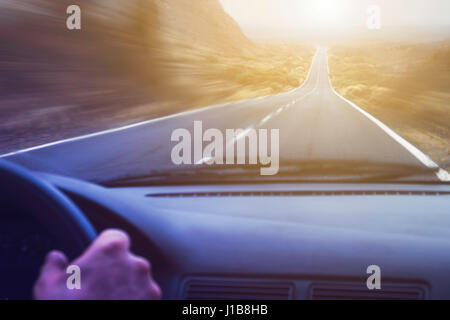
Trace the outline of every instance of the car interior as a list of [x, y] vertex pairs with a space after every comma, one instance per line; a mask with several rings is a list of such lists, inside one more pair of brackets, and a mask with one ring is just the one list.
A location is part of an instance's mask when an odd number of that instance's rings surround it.
[[[439, 299], [450, 298], [450, 253], [448, 202], [450, 187], [444, 184], [406, 183], [399, 184], [359, 183], [235, 183], [164, 185], [102, 185], [60, 175], [32, 171], [2, 160], [0, 167], [0, 186], [2, 207], [1, 236], [1, 282], [0, 295], [2, 299], [32, 298], [32, 287], [46, 252], [52, 249], [63, 249], [71, 259], [80, 254], [99, 232], [108, 228], [119, 228], [128, 232], [132, 240], [132, 251], [151, 260], [153, 275], [163, 289], [163, 299], [218, 299], [309, 300], [332, 299]], [[372, 265], [380, 266], [383, 281], [381, 290], [366, 290], [367, 268]], [[56, 242], [60, 248], [52, 247]]]
[[[172, 319], [264, 317], [278, 319], [277, 311], [300, 313], [295, 303], [279, 303], [289, 307], [276, 309], [277, 300], [450, 300], [450, 0], [359, 1], [355, 0], [0, 0], [0, 300], [148, 300], [144, 308]], [[153, 303], [161, 298], [175, 303]]]

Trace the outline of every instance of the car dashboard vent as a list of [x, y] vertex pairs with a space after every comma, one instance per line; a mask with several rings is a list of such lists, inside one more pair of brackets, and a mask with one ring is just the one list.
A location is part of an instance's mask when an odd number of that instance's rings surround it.
[[312, 284], [309, 289], [309, 299], [314, 300], [421, 300], [426, 299], [427, 292], [426, 287], [419, 285], [410, 285], [404, 286], [397, 284], [393, 285], [383, 284], [381, 290], [370, 290], [365, 286], [361, 284], [344, 284], [323, 283], [319, 284]]
[[264, 281], [245, 281], [221, 279], [194, 279], [184, 282], [181, 293], [180, 298], [184, 300], [289, 300], [293, 299], [294, 286], [292, 283], [288, 283]]
[[450, 195], [450, 192], [441, 192], [429, 191], [425, 192], [421, 191], [365, 191], [357, 190], [353, 191], [349, 190], [343, 191], [270, 191], [258, 191], [236, 192], [194, 192], [172, 193], [157, 193], [147, 194], [146, 197], [159, 198], [181, 198], [204, 197], [272, 197], [277, 196], [281, 197], [294, 196], [358, 196], [384, 195], [395, 196], [419, 196], [428, 195], [433, 196]]

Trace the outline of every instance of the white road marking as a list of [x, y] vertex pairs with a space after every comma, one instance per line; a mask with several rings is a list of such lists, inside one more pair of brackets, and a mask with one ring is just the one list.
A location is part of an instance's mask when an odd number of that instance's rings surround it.
[[[161, 121], [183, 116], [199, 113], [217, 108], [224, 107], [238, 102], [232, 102], [204, 107], [199, 109], [182, 112], [121, 127], [106, 130], [94, 133], [66, 139], [53, 142], [0, 155], [0, 159], [28, 152], [46, 148], [65, 143], [77, 141], [130, 129]], [[332, 85], [330, 77], [328, 76], [328, 81], [333, 92], [340, 98], [345, 101], [372, 121], [401, 145], [404, 147], [413, 155], [426, 166], [433, 169], [437, 169], [436, 175], [441, 181], [450, 182], [450, 174], [445, 170], [439, 167], [435, 162], [416, 147], [400, 136], [387, 126], [352, 102], [341, 96], [335, 91]], [[289, 94], [301, 89], [306, 85], [310, 78], [313, 69], [316, 63], [316, 59], [319, 53], [319, 48], [313, 58], [309, 72], [303, 84], [299, 87], [288, 92], [275, 95], [269, 95], [247, 100], [237, 101], [240, 103], [250, 101], [262, 100], [269, 97], [278, 96]], [[317, 78], [315, 88], [310, 92], [301, 98], [294, 100], [284, 107], [278, 110], [279, 111], [284, 108], [288, 108], [294, 105], [302, 99], [317, 91], [317, 87], [319, 82]], [[259, 123], [263, 124], [270, 120], [274, 115], [272, 112]], [[330, 73], [328, 59], [327, 54], [327, 70], [329, 76]], [[253, 126], [243, 131], [247, 133]], [[206, 158], [201, 160], [205, 162], [211, 160]], [[237, 140], [235, 138], [234, 144]], [[244, 134], [241, 138], [246, 135]]]
[[196, 165], [200, 165], [204, 164], [213, 159], [212, 157], [207, 157], [203, 158], [196, 163]]
[[[343, 97], [338, 93], [337, 93], [332, 84], [329, 76], [328, 78], [331, 88], [335, 95], [346, 102], [351, 106], [360, 112], [373, 122], [392, 138], [406, 149], [423, 164], [427, 167], [432, 169], [436, 169], [436, 175], [440, 181], [446, 182], [450, 181], [450, 175], [447, 171], [443, 169], [429, 157], [415, 146], [399, 135], [386, 125], [376, 118], [361, 108], [351, 101]], [[327, 67], [329, 71], [328, 54], [327, 56]]]
[[[281, 113], [283, 110], [283, 108], [290, 107], [288, 106], [293, 105], [311, 94], [315, 91], [317, 86], [317, 81], [315, 88], [305, 95], [288, 103], [287, 105], [280, 108], [272, 112], [259, 122], [259, 126], [262, 126], [277, 114]], [[315, 64], [317, 64], [316, 59], [318, 54], [318, 50], [316, 50], [315, 54], [312, 60], [310, 68], [307, 76], [305, 80], [301, 86], [290, 91], [283, 94], [290, 94], [303, 88], [308, 82]], [[226, 149], [230, 148], [232, 144], [233, 145], [248, 134], [249, 131], [254, 129], [256, 126], [251, 126], [246, 129], [239, 135], [232, 140], [226, 147]], [[201, 165], [213, 159], [212, 157], [204, 157], [195, 164]], [[259, 101], [271, 96], [264, 96], [258, 98], [252, 99], [255, 101]]]
[[[289, 102], [289, 103], [281, 107], [277, 110], [271, 113], [262, 120], [261, 120], [259, 124], [260, 126], [265, 124], [266, 123], [272, 118], [279, 114], [283, 111], [293, 106], [305, 98], [313, 94], [318, 91], [319, 77], [317, 77], [316, 80], [315, 84], [313, 89], [302, 96]], [[317, 54], [320, 50], [316, 50], [316, 53], [314, 57], [307, 77], [304, 83], [297, 89], [296, 90], [300, 89], [306, 85], [310, 78], [311, 73], [313, 68], [314, 68], [317, 63], [316, 58], [317, 58]]]
[[266, 123], [272, 118], [279, 114], [283, 111], [293, 106], [300, 101], [314, 93], [316, 90], [316, 88], [315, 88], [309, 92], [301, 97], [292, 101], [285, 105], [274, 111], [268, 115], [262, 120], [261, 120], [259, 124], [260, 126], [265, 124]]
[[441, 168], [439, 168], [439, 170], [436, 174], [438, 178], [442, 181], [448, 182], [449, 180], [450, 182], [450, 176], [449, 172], [448, 172], [445, 170]]
[[288, 92], [272, 95], [268, 95], [255, 98], [232, 102], [217, 104], [200, 108], [198, 109], [181, 112], [174, 114], [141, 122], [136, 123], [116, 128], [70, 138], [60, 140], [28, 148], [23, 149], [0, 155], [0, 158], [4, 158], [20, 154], [42, 149], [62, 144], [86, 139], [134, 128], [182, 116], [190, 115], [206, 111], [224, 107], [238, 103], [242, 103], [259, 100], [262, 100], [269, 97], [284, 96], [294, 92], [304, 87], [308, 80], [311, 74], [313, 65], [318, 52], [316, 51], [311, 63], [311, 66], [308, 74], [302, 85]]
[[[250, 131], [254, 129], [254, 128], [255, 127], [251, 126], [246, 129], [241, 131], [238, 135], [234, 137], [232, 141], [231, 141], [225, 146], [225, 150], [227, 150], [232, 147], [234, 147], [235, 144], [247, 135]], [[200, 165], [205, 163], [213, 159], [212, 157], [204, 157], [196, 163], [196, 165]]]
[[141, 122], [128, 125], [112, 129], [110, 129], [94, 133], [71, 138], [61, 140], [41, 145], [20, 150], [1, 155], [0, 154], [0, 158], [3, 158], [20, 154], [53, 146], [66, 143], [90, 138], [104, 135], [138, 127], [165, 120], [197, 113], [213, 109], [224, 107], [230, 103], [220, 104], [206, 107], [194, 110], [187, 111], [174, 114]]
[[272, 114], [272, 113], [268, 115], [259, 123], [262, 125], [264, 124], [271, 119], [273, 115]]

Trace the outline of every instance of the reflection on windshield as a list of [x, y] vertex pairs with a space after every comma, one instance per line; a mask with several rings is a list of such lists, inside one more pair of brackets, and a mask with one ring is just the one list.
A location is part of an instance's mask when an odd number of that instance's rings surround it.
[[347, 161], [321, 161], [295, 162], [287, 165], [284, 161], [278, 174], [273, 176], [263, 176], [259, 174], [260, 168], [256, 165], [251, 166], [245, 165], [186, 166], [177, 170], [172, 170], [157, 172], [144, 176], [129, 177], [108, 181], [102, 184], [110, 187], [171, 184], [211, 184], [234, 183], [256, 183], [269, 182], [273, 183], [326, 182], [355, 182], [359, 183], [370, 182], [374, 183], [431, 181], [435, 180], [436, 169], [404, 165], [400, 164]]

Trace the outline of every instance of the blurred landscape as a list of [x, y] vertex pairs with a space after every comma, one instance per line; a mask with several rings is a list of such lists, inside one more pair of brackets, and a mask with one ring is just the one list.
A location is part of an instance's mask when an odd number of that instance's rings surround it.
[[[306, 77], [314, 51], [312, 47], [291, 43], [257, 43], [247, 38], [232, 18], [226, 14], [218, 0], [134, 0], [130, 1], [110, 0], [69, 1], [65, 0], [0, 0], [0, 139], [0, 154], [66, 138], [99, 131], [216, 103], [222, 103], [284, 92], [300, 86]], [[82, 7], [82, 31], [70, 31], [66, 29], [66, 7], [76, 3]]]
[[390, 127], [396, 132], [420, 149], [446, 170], [450, 170], [450, 40], [442, 41], [417, 43], [377, 41], [373, 43], [337, 45], [330, 50], [329, 60], [332, 83], [338, 93], [351, 100]]
[[[59, 140], [134, 123], [204, 106], [280, 93], [300, 86], [306, 78], [315, 48], [304, 44], [313, 42], [329, 44], [330, 68], [333, 85], [339, 93], [368, 111], [427, 154], [445, 169], [450, 170], [450, 51], [449, 28], [384, 28], [379, 32], [367, 34], [356, 29], [348, 29], [343, 37], [340, 30], [327, 29], [323, 34], [297, 30], [273, 29], [246, 30], [253, 40], [249, 39], [234, 20], [224, 10], [218, 0], [77, 0], [0, 0], [0, 154]], [[82, 31], [66, 30], [66, 7], [75, 3], [82, 7]]]

